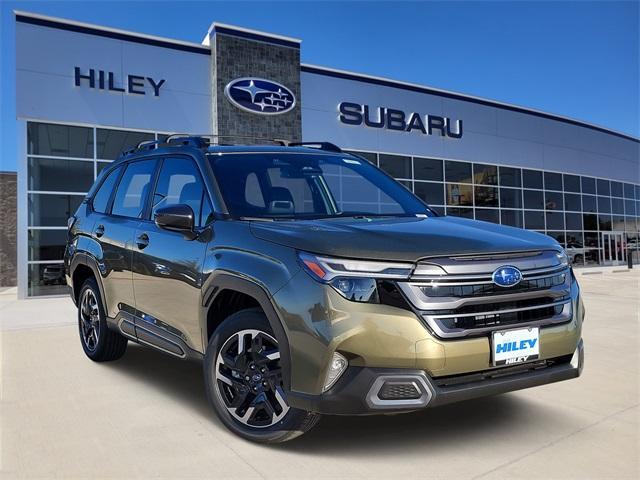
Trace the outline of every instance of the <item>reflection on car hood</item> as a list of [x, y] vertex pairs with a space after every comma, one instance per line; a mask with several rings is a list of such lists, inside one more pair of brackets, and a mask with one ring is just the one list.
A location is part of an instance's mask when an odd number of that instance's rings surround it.
[[251, 229], [256, 237], [282, 245], [314, 253], [339, 257], [403, 261], [416, 261], [421, 258], [435, 256], [490, 253], [560, 248], [556, 241], [542, 234], [521, 229], [455, 217], [430, 217], [426, 218], [408, 217], [338, 218], [315, 220], [300, 220], [265, 222], [259, 221], [252, 222]]

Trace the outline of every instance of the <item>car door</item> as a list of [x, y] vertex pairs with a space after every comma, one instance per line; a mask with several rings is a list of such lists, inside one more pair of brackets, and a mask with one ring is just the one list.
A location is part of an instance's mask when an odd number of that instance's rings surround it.
[[[105, 297], [105, 306], [108, 316], [114, 318], [121, 309], [133, 313], [135, 309], [135, 300], [133, 290], [132, 268], [133, 242], [134, 234], [144, 209], [145, 201], [156, 164], [156, 160], [142, 160], [123, 165], [109, 174], [94, 197], [92, 204], [95, 217], [92, 236], [100, 246], [99, 251], [95, 253], [102, 276]], [[111, 192], [117, 183], [115, 193]]]
[[[152, 331], [173, 342], [175, 336], [197, 350], [201, 347], [200, 314], [202, 271], [208, 240], [206, 232], [190, 240], [182, 233], [159, 228], [153, 221], [155, 211], [159, 208], [179, 204], [188, 204], [194, 210], [196, 229], [202, 229], [211, 215], [211, 204], [196, 162], [188, 156], [163, 157], [153, 194], [148, 217], [139, 224], [134, 239], [133, 277], [137, 314], [140, 319], [164, 331], [146, 325]], [[168, 346], [164, 344], [164, 348], [181, 355]], [[136, 329], [140, 337], [141, 331]]]

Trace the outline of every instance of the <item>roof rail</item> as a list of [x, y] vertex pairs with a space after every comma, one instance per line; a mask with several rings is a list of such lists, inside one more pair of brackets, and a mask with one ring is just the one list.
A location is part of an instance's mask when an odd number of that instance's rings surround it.
[[145, 150], [152, 150], [159, 147], [158, 146], [163, 142], [159, 140], [152, 140], [150, 141], [143, 141], [138, 143], [136, 147], [125, 150], [121, 152], [119, 158], [132, 154], [138, 151]]
[[313, 148], [329, 151], [336, 152], [343, 152], [340, 148], [334, 144], [329, 142], [292, 142], [287, 145], [293, 147], [295, 146]]
[[138, 150], [144, 149], [147, 150], [151, 150], [157, 148], [158, 145], [162, 143], [162, 141], [160, 140], [152, 140], [150, 141], [143, 141], [138, 144], [135, 149]]
[[198, 148], [205, 148], [209, 146], [210, 142], [205, 136], [184, 134], [174, 134], [167, 137], [163, 142], [170, 145], [175, 144], [192, 146]]
[[161, 140], [143, 141], [134, 148], [123, 151], [119, 157], [123, 157], [141, 151], [156, 149], [164, 145], [175, 146], [191, 146], [197, 148], [206, 148], [213, 145], [219, 146], [224, 145], [273, 145], [289, 147], [304, 147], [317, 149], [334, 152], [343, 152], [340, 148], [334, 144], [327, 142], [293, 142], [283, 139], [275, 139], [260, 137], [237, 135], [214, 135], [208, 134], [202, 135], [180, 134], [173, 134]]
[[176, 134], [168, 137], [164, 142], [168, 144], [175, 144], [177, 143], [185, 145], [189, 144], [194, 146], [203, 147], [214, 145], [245, 145], [249, 144], [258, 145], [270, 145], [287, 146], [287, 140], [265, 138], [267, 137], [259, 137], [244, 135], [214, 135], [210, 134], [198, 135]]

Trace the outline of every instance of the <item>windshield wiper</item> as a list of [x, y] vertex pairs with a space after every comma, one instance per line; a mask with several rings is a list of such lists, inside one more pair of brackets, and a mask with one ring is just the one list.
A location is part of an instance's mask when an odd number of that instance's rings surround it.
[[263, 221], [270, 222], [274, 221], [274, 219], [269, 217], [256, 217], [246, 216], [242, 216], [238, 219], [245, 221]]
[[328, 216], [325, 218], [358, 218], [356, 219], [365, 218], [397, 218], [414, 217], [416, 214], [398, 213], [360, 213], [340, 212], [337, 214], [332, 216]]

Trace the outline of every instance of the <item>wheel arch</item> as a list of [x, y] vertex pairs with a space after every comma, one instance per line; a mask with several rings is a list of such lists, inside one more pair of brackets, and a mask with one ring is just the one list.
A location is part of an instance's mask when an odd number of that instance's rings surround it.
[[254, 281], [229, 272], [217, 273], [210, 283], [203, 298], [204, 315], [202, 315], [203, 323], [201, 327], [205, 352], [209, 342], [208, 321], [210, 309], [214, 306], [216, 301], [223, 292], [235, 292], [252, 298], [264, 313], [278, 342], [280, 348], [281, 362], [283, 374], [283, 381], [285, 390], [290, 390], [290, 365], [291, 357], [287, 333], [266, 289]]
[[[79, 292], [82, 285], [88, 276], [86, 274], [90, 271], [95, 279], [99, 289], [103, 304], [106, 305], [106, 299], [100, 271], [96, 259], [85, 253], [77, 253], [73, 258], [70, 265], [70, 273], [72, 293], [72, 298], [77, 305], [77, 303]], [[81, 273], [83, 282], [80, 282], [78, 277]]]

